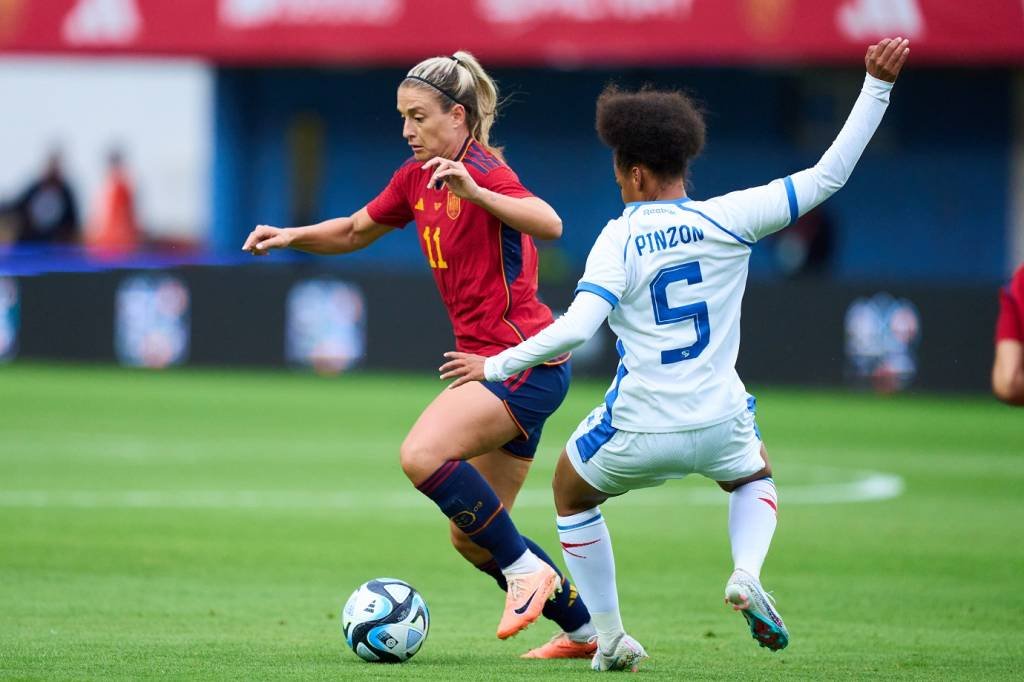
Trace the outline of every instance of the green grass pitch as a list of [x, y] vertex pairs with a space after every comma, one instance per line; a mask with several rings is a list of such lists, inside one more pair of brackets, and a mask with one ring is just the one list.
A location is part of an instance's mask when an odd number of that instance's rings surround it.
[[[352, 375], [329, 379], [299, 374], [183, 371], [148, 373], [107, 368], [17, 364], [0, 368], [0, 679], [416, 679], [447, 680], [590, 679], [586, 661], [522, 661], [516, 656], [554, 633], [544, 620], [508, 643], [493, 636], [504, 598], [490, 580], [464, 563], [447, 544], [446, 525], [434, 506], [409, 486], [397, 465], [397, 448], [406, 430], [441, 385], [425, 377]], [[983, 397], [889, 397], [804, 390], [758, 389], [759, 422], [773, 461], [780, 492], [780, 524], [763, 576], [793, 634], [790, 648], [776, 655], [757, 647], [742, 621], [720, 601], [731, 566], [727, 540], [725, 496], [706, 480], [693, 479], [631, 494], [603, 506], [615, 543], [625, 624], [652, 654], [642, 679], [1019, 679], [1024, 644], [1024, 414]], [[405, 578], [422, 592], [431, 610], [432, 629], [421, 653], [402, 666], [366, 665], [344, 647], [337, 613], [356, 585], [378, 575]], [[541, 453], [513, 516], [522, 530], [556, 554], [549, 483], [556, 454], [578, 420], [601, 398], [604, 385], [580, 381], [547, 427]]]

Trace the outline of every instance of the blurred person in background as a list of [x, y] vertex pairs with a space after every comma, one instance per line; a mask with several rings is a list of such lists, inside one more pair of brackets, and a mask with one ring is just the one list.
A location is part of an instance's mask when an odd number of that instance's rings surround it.
[[133, 252], [139, 247], [140, 235], [135, 213], [134, 196], [133, 188], [125, 169], [121, 150], [114, 148], [109, 155], [107, 176], [92, 205], [92, 212], [85, 235], [86, 244], [102, 255], [115, 255]]
[[73, 192], [63, 173], [60, 151], [54, 151], [48, 157], [43, 175], [27, 187], [11, 205], [17, 225], [17, 242], [22, 243], [72, 243], [78, 239], [79, 219]]
[[1011, 405], [1024, 406], [1024, 264], [1018, 269], [1008, 284], [1000, 290], [1000, 310], [996, 328], [995, 355], [992, 373], [992, 387], [994, 395], [1000, 400]]
[[[344, 254], [366, 247], [387, 233], [415, 221], [415, 233], [452, 322], [458, 349], [473, 353], [494, 354], [517, 344], [554, 321], [550, 309], [537, 299], [538, 259], [534, 238], [550, 240], [561, 236], [562, 221], [551, 206], [525, 188], [505, 162], [501, 150], [489, 144], [489, 133], [497, 113], [498, 95], [494, 82], [470, 53], [460, 51], [449, 57], [428, 58], [409, 71], [397, 90], [397, 108], [404, 122], [402, 133], [413, 153], [378, 196], [354, 214], [303, 227], [283, 228], [258, 225], [247, 238], [242, 249], [261, 256], [276, 248], [292, 248], [318, 254]], [[596, 633], [583, 601], [549, 556], [534, 542], [520, 534], [509, 514], [533, 461], [545, 421], [562, 403], [571, 379], [568, 353], [505, 381], [467, 384], [456, 390], [443, 389], [414, 424], [398, 453], [407, 478], [449, 518], [451, 543], [466, 560], [493, 578], [506, 593], [506, 605], [496, 633], [501, 640], [511, 637], [543, 615], [562, 628], [548, 643], [524, 654], [526, 658], [589, 658], [596, 649]]]
[[831, 267], [834, 239], [834, 232], [832, 220], [828, 212], [822, 207], [818, 207], [802, 217], [786, 230], [773, 239], [775, 260], [781, 272], [788, 278], [827, 276]]

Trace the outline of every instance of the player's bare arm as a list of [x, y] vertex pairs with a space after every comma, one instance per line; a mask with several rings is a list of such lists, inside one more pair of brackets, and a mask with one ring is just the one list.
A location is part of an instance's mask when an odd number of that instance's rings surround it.
[[440, 157], [435, 157], [424, 164], [423, 169], [435, 169], [427, 185], [436, 188], [441, 182], [454, 194], [483, 208], [509, 226], [518, 231], [540, 239], [550, 240], [560, 238], [562, 231], [562, 220], [548, 203], [537, 197], [510, 197], [479, 186], [468, 172], [463, 163]]
[[320, 255], [332, 255], [348, 253], [364, 248], [386, 233], [395, 228], [375, 223], [364, 207], [351, 216], [334, 218], [309, 226], [282, 228], [266, 225], [259, 225], [248, 236], [242, 248], [256, 256], [264, 256], [274, 249], [290, 248]]
[[1019, 341], [1011, 339], [1002, 339], [997, 342], [992, 373], [992, 387], [995, 397], [1001, 401], [1010, 405], [1024, 406], [1024, 345]]

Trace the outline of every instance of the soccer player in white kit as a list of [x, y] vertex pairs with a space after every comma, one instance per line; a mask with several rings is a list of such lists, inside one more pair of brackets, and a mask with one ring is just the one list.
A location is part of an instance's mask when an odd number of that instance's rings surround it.
[[704, 145], [704, 121], [689, 99], [680, 93], [647, 89], [629, 93], [609, 86], [597, 101], [597, 129], [602, 141], [612, 148], [615, 176], [626, 205], [622, 216], [609, 222], [595, 242], [568, 312], [531, 338], [490, 358], [451, 352], [440, 369], [442, 378], [454, 378], [453, 387], [472, 380], [501, 381], [584, 343], [606, 319], [618, 338], [619, 366], [604, 401], [575, 429], [560, 458], [554, 480], [557, 526], [566, 563], [590, 609], [599, 644], [591, 665], [596, 670], [635, 670], [647, 652], [625, 632], [620, 618], [610, 537], [598, 505], [613, 496], [697, 472], [710, 478], [730, 494], [729, 525], [734, 567], [725, 589], [725, 600], [744, 615], [755, 640], [774, 651], [788, 646], [789, 634], [769, 595], [760, 587], [759, 574], [775, 530], [778, 504], [772, 472], [754, 420], [754, 405], [735, 369], [740, 337], [740, 314], [751, 246], [760, 239], [787, 226], [843, 187], [887, 109], [890, 91], [909, 53], [908, 41], [899, 37], [870, 46], [865, 59], [868, 75], [846, 124], [816, 166], [771, 183], [704, 201], [689, 200], [685, 192], [686, 168]]

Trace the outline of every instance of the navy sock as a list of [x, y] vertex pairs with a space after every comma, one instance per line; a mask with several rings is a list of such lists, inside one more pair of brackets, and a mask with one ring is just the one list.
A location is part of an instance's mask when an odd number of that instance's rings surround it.
[[[564, 632], [572, 632], [591, 620], [589, 612], [583, 601], [572, 584], [562, 573], [546, 553], [535, 542], [524, 536], [524, 540], [529, 549], [543, 561], [551, 565], [562, 578], [562, 588], [554, 600], [546, 602], [542, 613], [546, 618], [555, 622]], [[493, 559], [483, 564], [475, 566], [481, 571], [493, 577], [503, 591], [507, 591], [507, 583], [497, 563]]]
[[509, 566], [522, 556], [527, 547], [504, 507], [490, 486], [474, 467], [465, 461], [449, 460], [416, 488], [433, 500], [446, 516], [475, 543], [490, 552], [500, 568]]

